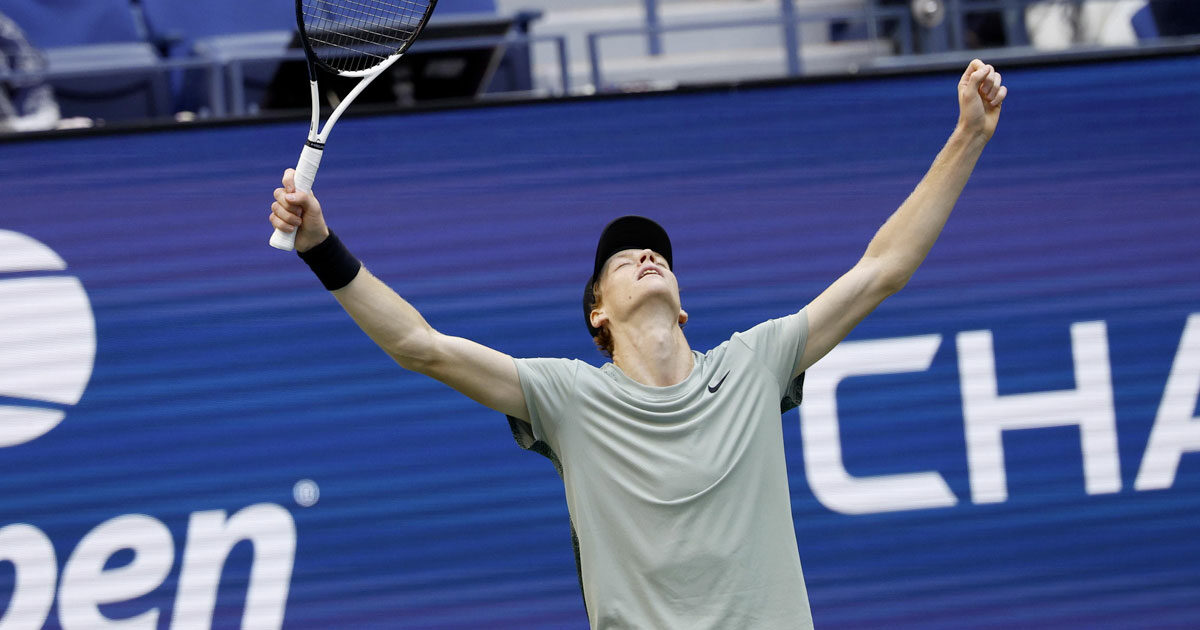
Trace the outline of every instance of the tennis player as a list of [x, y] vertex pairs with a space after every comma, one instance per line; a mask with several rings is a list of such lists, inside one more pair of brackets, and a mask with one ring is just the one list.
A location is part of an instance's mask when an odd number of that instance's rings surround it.
[[974, 59], [958, 85], [960, 115], [956, 129], [912, 194], [877, 232], [858, 263], [800, 311], [741, 332], [705, 354], [691, 349], [681, 327], [688, 317], [681, 305], [669, 237], [659, 225], [643, 217], [621, 217], [602, 231], [582, 307], [589, 332], [613, 361], [598, 369], [579, 360], [517, 359], [470, 341], [438, 333], [409, 304], [365, 269], [326, 227], [317, 198], [294, 189], [290, 169], [275, 195], [270, 220], [279, 230], [298, 230], [297, 251], [363, 330], [403, 367], [431, 376], [508, 417], [520, 445], [552, 458], [564, 481], [587, 613], [592, 628], [667, 630], [807, 629], [813, 625], [794, 531], [779, 418], [780, 410], [798, 404], [803, 372], [838, 343], [884, 299], [904, 286], [933, 245], [994, 130], [1007, 92], [994, 68]]

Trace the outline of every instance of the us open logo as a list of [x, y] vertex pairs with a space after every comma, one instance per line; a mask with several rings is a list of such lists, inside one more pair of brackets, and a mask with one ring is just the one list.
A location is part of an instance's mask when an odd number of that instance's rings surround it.
[[89, 300], [79, 280], [73, 276], [50, 273], [67, 270], [67, 264], [58, 254], [41, 242], [18, 232], [0, 230], [0, 447], [14, 446], [41, 437], [65, 419], [67, 408], [78, 403], [91, 377], [96, 351], [95, 323]]

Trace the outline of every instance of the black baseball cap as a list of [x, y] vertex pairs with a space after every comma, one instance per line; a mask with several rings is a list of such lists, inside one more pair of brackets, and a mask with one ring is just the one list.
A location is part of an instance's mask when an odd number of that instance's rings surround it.
[[599, 333], [599, 329], [592, 326], [590, 319], [590, 312], [595, 301], [593, 288], [606, 262], [613, 254], [628, 249], [650, 249], [664, 257], [668, 265], [673, 268], [672, 250], [670, 240], [665, 230], [657, 223], [647, 218], [634, 215], [627, 215], [614, 220], [605, 227], [600, 237], [597, 247], [593, 272], [585, 287], [583, 299], [583, 308], [586, 326], [593, 337]]

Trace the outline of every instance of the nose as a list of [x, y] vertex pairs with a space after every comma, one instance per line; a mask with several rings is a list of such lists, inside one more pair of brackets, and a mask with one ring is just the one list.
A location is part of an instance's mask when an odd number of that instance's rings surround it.
[[643, 249], [639, 254], [638, 263], [644, 263], [648, 261], [652, 262], [656, 262], [655, 260], [653, 251], [649, 249]]

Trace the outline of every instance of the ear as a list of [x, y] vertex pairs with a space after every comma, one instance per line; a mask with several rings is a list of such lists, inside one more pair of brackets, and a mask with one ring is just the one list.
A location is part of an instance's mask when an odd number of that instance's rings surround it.
[[589, 318], [590, 322], [594, 328], [601, 329], [608, 320], [607, 316], [602, 308], [595, 308], [590, 313]]
[[689, 317], [687, 312], [681, 308], [679, 315], [679, 323], [681, 326], [687, 323]]

